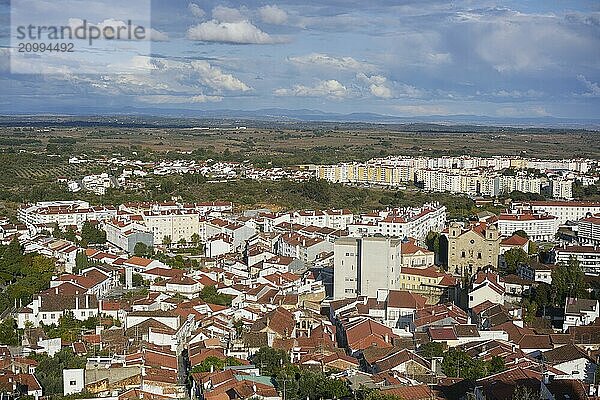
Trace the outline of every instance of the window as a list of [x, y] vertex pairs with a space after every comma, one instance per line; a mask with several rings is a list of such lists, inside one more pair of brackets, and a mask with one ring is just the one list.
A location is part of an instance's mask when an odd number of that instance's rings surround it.
[[71, 379], [70, 384], [71, 386], [75, 386], [77, 384], [76, 381], [72, 380]]

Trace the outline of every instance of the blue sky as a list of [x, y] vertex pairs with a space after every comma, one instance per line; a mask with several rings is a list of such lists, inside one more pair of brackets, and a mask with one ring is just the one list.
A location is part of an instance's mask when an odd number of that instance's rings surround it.
[[[7, 22], [0, 24], [4, 47], [0, 50], [0, 113], [73, 112], [101, 107], [104, 112], [134, 108], [150, 113], [152, 109], [218, 109], [303, 108], [340, 113], [367, 112], [403, 116], [470, 114], [500, 117], [535, 117], [548, 116], [583, 119], [600, 117], [600, 1], [594, 1], [383, 1], [247, 1], [152, 1], [151, 14], [153, 40], [148, 43], [151, 52], [111, 53], [109, 49], [95, 51], [101, 59], [127, 66], [116, 71], [92, 58], [75, 63], [64, 58], [53, 60], [53, 74], [15, 74], [10, 72]], [[31, 10], [42, 10], [47, 16], [49, 0], [12, 0], [31, 2]], [[0, 0], [0, 22], [6, 22], [11, 11], [7, 0]], [[75, 17], [68, 7], [79, 0], [69, 0], [56, 15], [65, 19]]]

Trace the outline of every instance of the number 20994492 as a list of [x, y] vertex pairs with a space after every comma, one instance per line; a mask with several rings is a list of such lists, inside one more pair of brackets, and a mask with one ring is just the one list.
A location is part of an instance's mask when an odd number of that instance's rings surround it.
[[54, 43], [20, 42], [17, 47], [19, 53], [31, 53], [54, 52], [74, 52], [74, 43]]

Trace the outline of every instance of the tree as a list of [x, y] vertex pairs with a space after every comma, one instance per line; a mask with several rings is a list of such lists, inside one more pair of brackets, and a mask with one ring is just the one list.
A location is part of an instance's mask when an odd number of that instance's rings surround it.
[[529, 239], [529, 237], [527, 233], [523, 230], [518, 230], [514, 232], [513, 231], [513, 235], [516, 235], [526, 239]]
[[57, 239], [63, 238], [62, 237], [62, 232], [59, 227], [58, 222], [54, 222], [51, 226], [52, 232], [52, 236]]
[[198, 372], [203, 372], [218, 371], [222, 370], [227, 366], [234, 366], [243, 365], [240, 361], [233, 357], [228, 357], [224, 359], [219, 358], [214, 356], [209, 356], [200, 363], [193, 367], [191, 372], [195, 373]]
[[503, 358], [499, 356], [493, 356], [491, 360], [485, 364], [487, 364], [487, 374], [494, 374], [503, 371], [505, 368], [505, 362]]
[[77, 242], [77, 239], [75, 231], [73, 227], [71, 226], [69, 226], [65, 232], [64, 231], [63, 238], [66, 240], [73, 242]]
[[366, 395], [365, 400], [403, 400], [399, 397], [391, 394], [387, 394], [383, 393], [379, 390], [372, 390]]
[[523, 319], [527, 324], [531, 324], [534, 320], [537, 314], [538, 306], [538, 304], [534, 301], [530, 301], [524, 298], [523, 303], [523, 307], [525, 310], [525, 314]]
[[276, 349], [269, 347], [261, 347], [252, 358], [252, 363], [259, 368], [262, 375], [276, 376], [278, 372], [282, 369], [282, 367], [290, 363], [288, 354], [284, 350]]
[[428, 250], [433, 251], [437, 258], [440, 254], [440, 233], [432, 231], [430, 231], [427, 235], [425, 240]]
[[31, 358], [39, 362], [35, 374], [43, 388], [45, 395], [63, 395], [63, 369], [85, 368], [86, 358], [76, 356], [68, 346], [57, 353], [51, 358], [45, 353], [37, 355], [37, 354], [29, 356]]
[[213, 285], [203, 287], [199, 294], [199, 297], [206, 302], [209, 303], [226, 306], [231, 306], [232, 297], [218, 292], [214, 285]]
[[445, 353], [442, 365], [443, 372], [449, 377], [457, 377], [469, 380], [476, 380], [486, 375], [486, 369], [483, 361], [471, 357], [465, 352], [455, 349], [451, 349]]
[[529, 241], [528, 246], [528, 254], [530, 255], [534, 255], [538, 254], [539, 247], [536, 242], [532, 241]]
[[85, 252], [81, 251], [77, 253], [75, 261], [75, 268], [73, 272], [77, 274], [78, 273], [82, 270], [88, 268], [89, 264], [89, 262]]
[[89, 221], [85, 221], [82, 227], [81, 232], [81, 245], [85, 247], [91, 244], [102, 244], [106, 243], [106, 232], [100, 229]]
[[137, 287], [144, 286], [144, 281], [143, 276], [137, 273], [133, 273], [132, 276], [132, 283], [134, 287]]
[[145, 243], [141, 242], [137, 242], [134, 247], [134, 255], [138, 256], [142, 256], [147, 255], [148, 251], [148, 247]]
[[418, 354], [422, 357], [429, 359], [436, 357], [443, 357], [444, 353], [444, 344], [437, 342], [429, 342], [420, 346], [418, 350]]
[[197, 233], [193, 233], [191, 237], [191, 242], [193, 243], [194, 247], [198, 247], [200, 242], [200, 235]]
[[567, 297], [581, 297], [585, 292], [586, 285], [584, 279], [584, 273], [578, 260], [571, 255], [567, 264], [561, 263], [552, 271], [552, 287], [554, 288], [556, 295], [556, 299], [561, 306]]
[[171, 236], [167, 235], [163, 237], [163, 244], [167, 247], [169, 247], [171, 245], [172, 241]]
[[528, 387], [520, 385], [518, 385], [513, 393], [512, 400], [538, 400], [540, 397], [539, 393], [536, 393], [535, 391]]
[[335, 399], [349, 396], [350, 391], [346, 383], [338, 379], [332, 378], [320, 371], [306, 370], [301, 370], [295, 365], [288, 364], [281, 367], [275, 378], [275, 382], [278, 389], [285, 393], [285, 398], [298, 399]]
[[503, 256], [507, 266], [507, 272], [512, 274], [516, 272], [518, 267], [523, 264], [527, 264], [530, 260], [528, 255], [521, 247], [517, 247], [509, 250], [505, 252]]
[[535, 294], [534, 299], [536, 303], [540, 306], [551, 305], [551, 288], [549, 284], [543, 283], [539, 283], [535, 290]]
[[3, 320], [0, 324], [0, 344], [5, 345], [11, 346], [15, 346], [19, 345], [19, 342], [17, 332], [17, 328], [16, 321], [10, 317]]
[[245, 330], [245, 326], [243, 321], [240, 317], [240, 319], [235, 319], [233, 323], [233, 326], [236, 332], [236, 337], [240, 338], [244, 332]]
[[181, 247], [183, 247], [187, 245], [187, 241], [183, 237], [178, 241], [178, 245]]

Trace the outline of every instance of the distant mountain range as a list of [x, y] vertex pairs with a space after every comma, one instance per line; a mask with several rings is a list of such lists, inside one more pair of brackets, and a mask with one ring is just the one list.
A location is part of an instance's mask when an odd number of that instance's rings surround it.
[[[65, 115], [64, 112], [48, 110], [39, 114], [10, 114], [0, 118], [0, 125], [12, 125], [19, 120], [28, 120], [32, 122], [51, 121], [55, 123], [59, 120], [72, 122], [76, 120], [99, 123], [122, 124], [135, 120], [139, 123], [153, 121], [152, 125], [169, 125], [168, 120], [178, 126], [194, 126], [198, 121], [214, 120], [235, 122], [252, 121], [256, 122], [260, 121], [285, 124], [317, 122], [322, 123], [385, 124], [418, 124], [422, 123], [448, 126], [459, 125], [476, 126], [558, 128], [600, 130], [600, 119], [579, 120], [575, 119], [550, 117], [519, 118], [515, 117], [498, 117], [471, 115], [440, 115], [404, 117], [369, 113], [354, 113], [346, 114], [325, 112], [307, 109], [289, 109], [269, 108], [250, 111], [222, 109], [218, 110], [200, 110], [157, 108], [150, 109], [128, 108], [122, 109], [117, 112], [113, 109], [85, 108], [81, 107], [75, 114]], [[163, 124], [157, 122], [161, 119], [166, 119]]]

